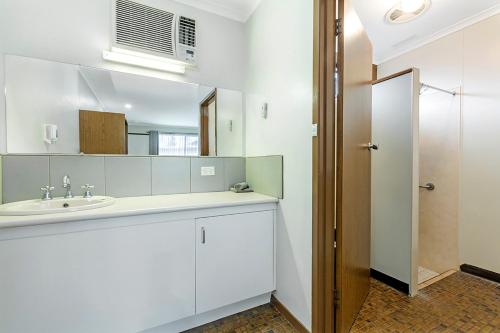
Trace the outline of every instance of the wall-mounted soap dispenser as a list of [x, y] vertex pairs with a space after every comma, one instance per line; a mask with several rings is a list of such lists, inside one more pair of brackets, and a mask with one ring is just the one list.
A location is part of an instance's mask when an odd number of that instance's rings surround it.
[[58, 138], [58, 126], [54, 124], [43, 124], [43, 138], [46, 143], [50, 144], [54, 144], [57, 142]]

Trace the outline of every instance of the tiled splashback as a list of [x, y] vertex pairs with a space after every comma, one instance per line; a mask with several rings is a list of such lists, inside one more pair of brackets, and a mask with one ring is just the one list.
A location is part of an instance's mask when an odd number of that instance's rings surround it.
[[3, 188], [2, 184], [3, 178], [1, 175], [3, 174], [2, 171], [2, 161], [3, 161], [1, 156], [0, 155], [0, 203], [3, 203], [3, 197], [2, 199], [3, 194], [1, 189]]
[[[246, 180], [246, 170], [245, 158], [165, 157], [74, 156], [52, 155], [35, 156], [21, 155], [7, 155], [2, 157], [1, 165], [3, 182], [3, 203], [32, 199], [40, 198], [40, 187], [50, 184], [55, 187], [54, 196], [63, 196], [66, 190], [62, 188], [62, 179], [67, 173], [71, 178], [74, 195], [80, 195], [82, 185], [89, 184], [96, 186], [93, 193], [97, 195], [107, 195], [115, 197], [141, 196], [198, 192], [215, 192], [228, 190], [231, 185]], [[204, 176], [200, 175], [202, 167], [214, 167], [216, 175]]]
[[261, 157], [252, 157], [246, 158], [246, 180], [256, 192], [279, 198], [283, 198], [283, 156], [265, 156]]

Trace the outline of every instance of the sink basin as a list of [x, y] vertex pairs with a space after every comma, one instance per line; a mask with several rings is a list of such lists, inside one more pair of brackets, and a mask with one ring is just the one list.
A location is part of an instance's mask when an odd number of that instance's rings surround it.
[[0, 205], [0, 216], [14, 216], [37, 215], [71, 212], [101, 208], [114, 204], [114, 198], [103, 196], [95, 196], [91, 198], [76, 197], [68, 199], [62, 198], [55, 198], [52, 200], [45, 201], [39, 200], [32, 200], [16, 202]]

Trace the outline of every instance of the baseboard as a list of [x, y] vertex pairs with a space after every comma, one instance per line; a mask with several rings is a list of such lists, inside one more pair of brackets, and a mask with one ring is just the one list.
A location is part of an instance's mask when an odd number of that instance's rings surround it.
[[456, 273], [458, 271], [456, 270], [449, 270], [435, 277], [430, 279], [423, 282], [418, 285], [418, 290], [421, 290], [431, 285], [448, 277]]
[[484, 269], [474, 266], [466, 264], [464, 264], [460, 266], [461, 271], [466, 273], [480, 277], [489, 280], [499, 283], [500, 283], [500, 274], [495, 272]]
[[397, 279], [383, 273], [374, 269], [370, 269], [370, 275], [375, 279], [385, 284], [386, 284], [395, 289], [406, 294], [409, 294], [409, 284], [403, 282]]
[[176, 333], [181, 332], [201, 326], [227, 317], [265, 304], [269, 304], [271, 295], [271, 293], [266, 293], [266, 294], [256, 297], [234, 304], [208, 312], [200, 314], [177, 321], [143, 331], [140, 333]]
[[299, 333], [310, 333], [308, 329], [306, 329], [303, 325], [277, 298], [273, 295], [271, 297], [271, 304], [275, 306], [275, 307], [294, 327]]

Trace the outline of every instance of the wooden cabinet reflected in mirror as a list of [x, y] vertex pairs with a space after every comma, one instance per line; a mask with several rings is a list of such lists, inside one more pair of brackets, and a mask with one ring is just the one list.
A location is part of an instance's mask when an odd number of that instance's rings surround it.
[[123, 155], [128, 154], [128, 125], [125, 114], [117, 113], [93, 111], [79, 110], [79, 117], [80, 143], [80, 152], [87, 154], [112, 154]]

